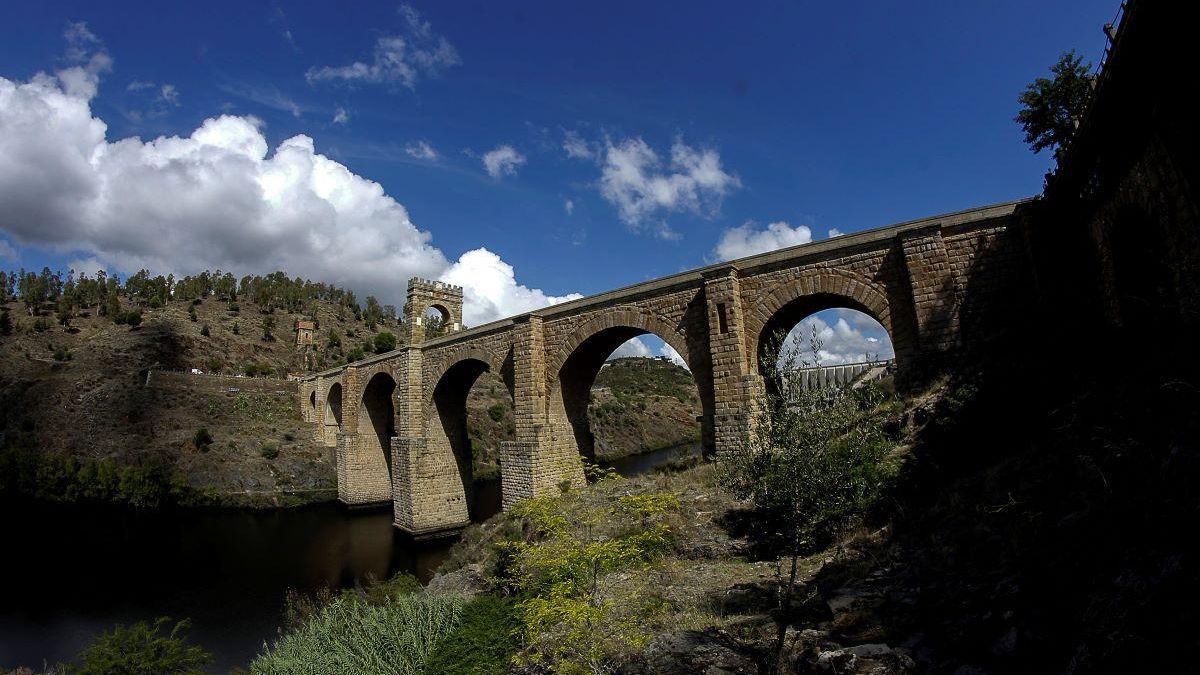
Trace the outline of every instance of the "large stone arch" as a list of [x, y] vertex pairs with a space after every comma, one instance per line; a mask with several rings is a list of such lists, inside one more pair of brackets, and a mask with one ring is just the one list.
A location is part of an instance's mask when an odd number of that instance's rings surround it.
[[339, 493], [346, 502], [359, 504], [388, 501], [392, 499], [391, 462], [391, 442], [395, 435], [395, 407], [393, 399], [397, 384], [391, 373], [383, 367], [364, 373], [362, 389], [356, 402], [356, 427], [352, 432], [339, 434]]
[[640, 329], [642, 334], [653, 333], [677, 351], [691, 369], [701, 361], [700, 355], [693, 352], [685, 335], [669, 321], [642, 307], [627, 305], [617, 307], [589, 319], [572, 329], [567, 338], [559, 343], [547, 356], [547, 375], [553, 378], [566, 360], [586, 340], [601, 331], [622, 326]]
[[445, 514], [453, 521], [466, 521], [471, 515], [474, 489], [472, 448], [467, 425], [467, 399], [473, 385], [483, 373], [493, 370], [490, 355], [480, 350], [463, 350], [437, 370], [427, 390], [425, 442], [426, 482], [421, 488], [427, 498], [436, 501], [438, 511]]
[[816, 312], [841, 307], [858, 310], [870, 316], [882, 325], [892, 340], [899, 368], [904, 368], [915, 348], [914, 332], [906, 323], [889, 300], [888, 288], [861, 275], [847, 270], [829, 268], [803, 272], [794, 278], [779, 284], [755, 300], [746, 321], [745, 351], [748, 357], [751, 372], [762, 375], [763, 355], [773, 333], [789, 330], [802, 319]]
[[[475, 345], [469, 345], [455, 348], [437, 356], [432, 367], [428, 369], [424, 384], [425, 391], [432, 393], [447, 372], [461, 362], [467, 360], [474, 360], [486, 364], [488, 371], [501, 375], [509, 391], [510, 397], [514, 396], [512, 377], [512, 351], [510, 346], [503, 350], [503, 354], [499, 354]], [[426, 419], [432, 411], [432, 398], [426, 398]]]
[[[677, 351], [692, 373], [700, 398], [704, 415], [701, 435], [708, 440], [713, 411], [711, 385], [707, 355], [691, 348], [696, 343], [669, 322], [650, 311], [636, 306], [620, 306], [589, 319], [572, 329], [567, 338], [557, 345], [547, 360], [548, 395], [546, 428], [550, 455], [560, 460], [577, 462], [579, 457], [593, 457], [595, 442], [587, 416], [591, 388], [603, 363], [616, 347], [632, 338], [652, 333]], [[582, 473], [571, 469], [564, 473], [573, 480], [582, 482]]]
[[337, 435], [341, 430], [343, 411], [343, 387], [341, 382], [336, 381], [329, 385], [324, 402], [322, 438], [327, 446], [334, 446], [337, 442]]

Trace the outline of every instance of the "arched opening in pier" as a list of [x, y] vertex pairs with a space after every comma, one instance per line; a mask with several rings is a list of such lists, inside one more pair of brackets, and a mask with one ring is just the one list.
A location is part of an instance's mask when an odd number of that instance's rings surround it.
[[513, 439], [512, 360], [508, 358], [497, 373], [482, 356], [462, 358], [447, 368], [434, 387], [432, 408], [427, 435], [430, 454], [449, 475], [443, 476], [444, 490], [466, 500], [469, 517], [474, 521], [486, 519], [501, 509], [501, 497], [499, 475], [500, 442]]
[[359, 419], [361, 451], [360, 460], [370, 475], [386, 475], [388, 479], [388, 494], [390, 498], [391, 472], [391, 439], [396, 436], [393, 397], [396, 386], [394, 379], [387, 373], [380, 372], [375, 374], [368, 382], [364, 390], [359, 409]]
[[425, 330], [425, 339], [431, 339], [442, 335], [446, 332], [451, 316], [449, 310], [441, 304], [433, 303], [426, 310], [423, 317], [423, 323]]
[[868, 307], [854, 299], [830, 294], [815, 294], [794, 299], [778, 310], [765, 324], [758, 340], [757, 365], [768, 394], [780, 394], [784, 377], [803, 390], [819, 387], [848, 385], [865, 379], [890, 380], [895, 373], [896, 349], [889, 331]]
[[310, 409], [314, 411], [317, 409], [317, 401], [316, 392], [314, 389], [310, 394], [309, 399]]
[[558, 368], [548, 404], [551, 444], [557, 457], [582, 456], [585, 460], [610, 467], [625, 475], [640, 473], [663, 463], [683, 462], [701, 453], [705, 437], [702, 421], [707, 414], [711, 420], [711, 407], [702, 399], [696, 379], [711, 376], [706, 372], [697, 373], [688, 365], [685, 342], [672, 332], [665, 336], [642, 325], [601, 328], [579, 339]]

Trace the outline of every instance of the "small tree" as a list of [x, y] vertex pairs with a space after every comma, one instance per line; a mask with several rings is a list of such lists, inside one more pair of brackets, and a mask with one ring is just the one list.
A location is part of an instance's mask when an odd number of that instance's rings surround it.
[[[749, 501], [759, 525], [750, 533], [759, 545], [779, 551], [790, 560], [790, 572], [782, 582], [774, 662], [778, 665], [791, 610], [799, 557], [838, 526], [866, 509], [880, 494], [891, 469], [883, 460], [892, 446], [879, 415], [873, 414], [885, 398], [877, 388], [845, 389], [805, 389], [794, 371], [799, 367], [819, 365], [818, 356], [823, 346], [814, 333], [809, 343], [812, 360], [802, 359], [799, 337], [780, 361], [767, 363], [768, 394], [753, 417], [742, 443], [719, 458], [721, 483], [737, 497]], [[775, 344], [782, 344], [782, 336], [775, 336]]]
[[200, 331], [201, 335], [206, 337], [210, 336], [210, 329], [208, 324], [203, 324]]
[[1083, 63], [1082, 58], [1073, 51], [1062, 54], [1051, 70], [1052, 78], [1039, 77], [1025, 88], [1018, 100], [1022, 107], [1015, 119], [1025, 130], [1025, 142], [1029, 144], [1035, 153], [1052, 146], [1062, 148], [1073, 136], [1076, 126], [1085, 109], [1091, 89], [1091, 63]]
[[270, 341], [274, 340], [273, 331], [276, 325], [276, 318], [272, 315], [267, 315], [263, 317], [261, 324], [262, 332], [262, 339], [266, 341]]
[[198, 321], [197, 313], [194, 305], [189, 305], [188, 310], [189, 319], [193, 322]]

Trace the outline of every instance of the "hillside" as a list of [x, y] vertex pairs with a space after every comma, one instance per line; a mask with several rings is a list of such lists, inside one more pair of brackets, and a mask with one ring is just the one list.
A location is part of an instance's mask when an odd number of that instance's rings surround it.
[[[221, 502], [277, 504], [282, 493], [293, 495], [284, 501], [328, 499], [336, 488], [332, 450], [314, 442], [311, 428], [300, 419], [294, 404], [295, 385], [281, 376], [329, 367], [372, 351], [375, 337], [385, 332], [401, 333], [395, 319], [385, 317], [371, 330], [359, 310], [323, 298], [307, 303], [303, 314], [273, 309], [245, 295], [230, 303], [210, 296], [200, 300], [174, 300], [155, 308], [125, 296], [105, 314], [140, 312], [139, 326], [117, 323], [92, 308], [74, 311], [68, 326], [60, 325], [47, 307], [31, 315], [19, 301], [0, 303], [11, 323], [10, 335], [0, 335], [0, 447], [54, 453], [84, 461], [114, 460], [119, 466], [158, 462], [173, 467], [193, 489], [218, 496]], [[665, 362], [639, 359], [614, 362], [600, 373], [591, 414], [601, 456], [619, 455], [686, 442], [698, 436], [696, 391], [688, 372]], [[513, 438], [512, 403], [499, 378], [486, 373], [469, 397], [469, 432], [476, 444], [476, 477], [495, 476], [500, 442]], [[295, 346], [294, 321], [316, 317], [319, 327], [313, 348]], [[196, 434], [203, 427], [213, 440], [197, 447]], [[264, 320], [274, 324], [270, 339], [264, 338]]]

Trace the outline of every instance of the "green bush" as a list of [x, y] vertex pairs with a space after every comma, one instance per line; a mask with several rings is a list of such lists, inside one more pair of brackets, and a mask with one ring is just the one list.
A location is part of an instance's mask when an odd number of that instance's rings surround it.
[[277, 458], [279, 454], [279, 450], [277, 445], [273, 443], [264, 443], [260, 449], [261, 456], [269, 460]]
[[212, 444], [213, 438], [206, 427], [200, 427], [195, 432], [192, 439], [193, 444], [199, 449], [203, 450], [207, 450], [208, 446]]
[[498, 422], [503, 419], [507, 412], [508, 407], [502, 403], [498, 403], [488, 408], [487, 412], [489, 416], [494, 422]]
[[176, 623], [167, 634], [161, 634], [171, 620], [163, 616], [152, 623], [139, 622], [129, 627], [119, 625], [112, 631], [98, 637], [81, 653], [79, 662], [69, 671], [77, 675], [187, 675], [204, 673], [202, 667], [211, 661], [211, 655], [199, 646], [188, 644], [185, 634], [190, 624], [186, 620]]
[[200, 331], [200, 335], [207, 337], [210, 336], [210, 329], [208, 324], [203, 324]]
[[380, 605], [371, 605], [350, 592], [336, 599], [298, 629], [283, 636], [251, 663], [250, 672], [257, 675], [340, 675], [344, 673], [386, 673], [398, 675], [416, 675], [422, 672], [426, 659], [436, 644], [457, 626], [462, 610], [462, 600], [456, 597], [430, 596], [422, 593], [400, 597]]
[[142, 315], [140, 311], [132, 310], [123, 314], [123, 323], [136, 327], [142, 323]]
[[461, 623], [454, 630], [436, 644], [425, 663], [424, 675], [488, 675], [505, 672], [519, 647], [518, 637], [521, 621], [511, 600], [483, 594], [463, 606]]
[[373, 344], [375, 353], [380, 354], [396, 349], [397, 341], [396, 336], [390, 332], [385, 331], [375, 335]]

